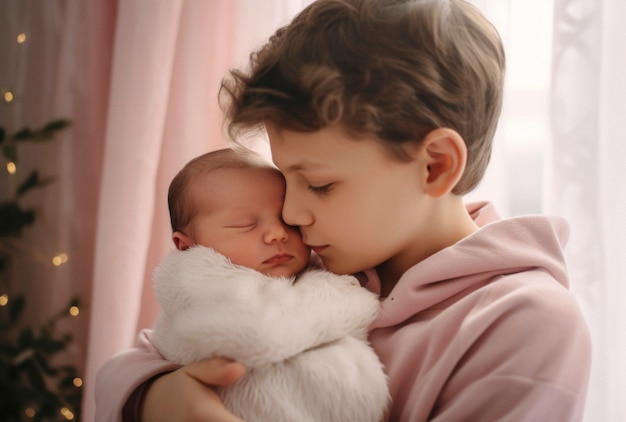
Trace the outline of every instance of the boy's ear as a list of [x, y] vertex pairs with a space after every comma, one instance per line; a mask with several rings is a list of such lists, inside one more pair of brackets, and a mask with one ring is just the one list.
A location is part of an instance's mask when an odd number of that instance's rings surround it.
[[452, 129], [446, 128], [437, 128], [428, 133], [421, 144], [423, 156], [426, 165], [427, 175], [425, 189], [426, 193], [434, 197], [440, 197], [450, 192], [461, 178], [464, 172], [467, 158], [467, 148], [463, 139], [459, 133]]
[[190, 247], [195, 245], [195, 243], [190, 237], [183, 233], [179, 231], [175, 231], [172, 235], [172, 239], [177, 249], [182, 251], [187, 249]]

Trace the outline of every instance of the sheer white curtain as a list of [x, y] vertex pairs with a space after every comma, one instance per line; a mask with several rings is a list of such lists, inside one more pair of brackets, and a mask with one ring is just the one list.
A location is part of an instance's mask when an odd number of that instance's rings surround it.
[[506, 216], [539, 211], [564, 216], [571, 224], [571, 236], [566, 251], [570, 270], [571, 288], [580, 304], [592, 332], [594, 353], [585, 420], [590, 422], [603, 421], [626, 421], [626, 404], [623, 399], [626, 391], [626, 308], [623, 303], [626, 298], [626, 249], [622, 244], [626, 234], [626, 191], [623, 184], [626, 179], [626, 167], [622, 162], [626, 154], [626, 137], [623, 127], [626, 109], [626, 51], [623, 42], [626, 36], [626, 4], [620, 0], [507, 0], [473, 0], [475, 4], [489, 16], [501, 33], [505, 42], [508, 66], [504, 109], [496, 140], [494, 157], [486, 179], [473, 197], [486, 197], [496, 202]]
[[623, 301], [626, 297], [626, 251], [622, 241], [626, 235], [626, 191], [623, 186], [626, 170], [622, 162], [626, 154], [626, 137], [623, 127], [626, 109], [626, 50], [622, 41], [626, 36], [626, 4], [620, 0], [509, 0], [505, 3], [494, 0], [475, 0], [476, 4], [492, 19], [504, 38], [508, 58], [507, 83], [504, 108], [493, 161], [485, 182], [474, 195], [491, 197], [507, 215], [539, 211], [564, 216], [571, 224], [571, 236], [566, 251], [570, 270], [571, 288], [580, 304], [592, 332], [594, 352], [585, 421], [626, 421], [626, 404], [623, 399], [626, 392], [626, 310]]
[[626, 353], [626, 250], [624, 243], [626, 232], [626, 203], [624, 183], [626, 179], [626, 137], [624, 129], [626, 106], [626, 50], [623, 41], [626, 36], [626, 3], [620, 0], [555, 0], [553, 74], [552, 95], [553, 139], [549, 164], [550, 176], [546, 181], [547, 210], [566, 216], [572, 226], [572, 235], [567, 251], [573, 288], [582, 306], [592, 331], [594, 343], [594, 358], [586, 421], [626, 421], [626, 364], [624, 360]]

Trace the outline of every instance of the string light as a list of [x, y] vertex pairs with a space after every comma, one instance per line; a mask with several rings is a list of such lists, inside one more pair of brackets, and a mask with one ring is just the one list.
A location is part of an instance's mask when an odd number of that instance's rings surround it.
[[[5, 88], [0, 88], [0, 101], [3, 101], [7, 104], [14, 102], [15, 98], [14, 92]], [[69, 258], [67, 253], [64, 252], [57, 255], [52, 258], [52, 264], [57, 267], [66, 263]], [[75, 419], [75, 415], [71, 409], [67, 407], [62, 407], [59, 411], [62, 416], [68, 421], [72, 421]], [[33, 419], [38, 416], [35, 408], [31, 407], [24, 408], [24, 416], [29, 419]], [[22, 32], [16, 35], [16, 40], [18, 44], [22, 45], [26, 43], [28, 38], [26, 33]], [[8, 173], [12, 175], [16, 173], [17, 169], [15, 163], [10, 161], [6, 163], [6, 169]], [[68, 310], [69, 314], [74, 317], [78, 316], [80, 312], [79, 306], [71, 306]], [[6, 294], [0, 294], [0, 307], [6, 306], [9, 302], [9, 296]], [[72, 381], [73, 385], [77, 388], [81, 388], [83, 384], [83, 380], [79, 377], [75, 377]]]
[[52, 258], [52, 264], [57, 267], [67, 262], [68, 260], [68, 255], [65, 253], [60, 253]]
[[60, 409], [60, 413], [68, 420], [72, 420], [74, 419], [74, 415], [72, 411], [69, 409], [65, 407], [64, 407]]
[[11, 91], [7, 90], [3, 93], [3, 98], [6, 103], [11, 103], [14, 99], [14, 95]]
[[[3, 92], [3, 98], [6, 103], [11, 103], [14, 99], [14, 95], [11, 91], [7, 90]], [[16, 38], [18, 44], [22, 44], [26, 42], [26, 38], [27, 38], [25, 33], [19, 33]]]

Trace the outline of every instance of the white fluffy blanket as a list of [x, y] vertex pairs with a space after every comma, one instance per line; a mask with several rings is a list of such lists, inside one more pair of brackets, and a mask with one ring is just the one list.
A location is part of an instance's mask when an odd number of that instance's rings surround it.
[[253, 270], [232, 264], [227, 258], [208, 248], [197, 246], [184, 251], [172, 251], [154, 272], [154, 287], [162, 312], [155, 326], [154, 343], [166, 359], [181, 364], [218, 356], [231, 358], [246, 365], [247, 374], [234, 385], [218, 390], [225, 404], [235, 414], [249, 422], [259, 421], [376, 422], [382, 419], [389, 398], [385, 374], [378, 358], [366, 341], [368, 326], [380, 309], [376, 295], [361, 287], [355, 277], [335, 275], [323, 270], [308, 270], [296, 279], [270, 277]]

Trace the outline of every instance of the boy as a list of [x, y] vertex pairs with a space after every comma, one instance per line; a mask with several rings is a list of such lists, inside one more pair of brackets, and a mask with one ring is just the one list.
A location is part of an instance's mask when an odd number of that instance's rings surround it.
[[[388, 421], [581, 421], [590, 366], [590, 337], [576, 302], [567, 289], [567, 272], [562, 251], [569, 229], [560, 218], [532, 216], [500, 220], [488, 204], [464, 206], [463, 196], [479, 183], [487, 165], [501, 106], [505, 56], [497, 32], [474, 7], [462, 0], [318, 0], [310, 5], [252, 56], [249, 73], [235, 71], [222, 87], [232, 136], [249, 129], [267, 128], [273, 160], [287, 178], [283, 217], [286, 223], [299, 226], [305, 243], [313, 248], [330, 271], [348, 275], [371, 269], [366, 287], [382, 294], [382, 311], [371, 327], [370, 340], [388, 372], [392, 399], [387, 416]], [[221, 409], [218, 401], [189, 413], [189, 406], [210, 395], [205, 386], [230, 384], [239, 374], [235, 364], [214, 360], [158, 377], [144, 396], [143, 420], [169, 420], [191, 416], [199, 420], [237, 420]], [[147, 335], [130, 355], [157, 367]], [[110, 376], [116, 367], [137, 368], [138, 364], [129, 357], [113, 361], [103, 373]], [[120, 380], [110, 380], [108, 385], [124, 385]], [[177, 400], [162, 401], [173, 394]], [[106, 401], [120, 407], [119, 400]]]
[[226, 406], [239, 416], [250, 422], [288, 420], [338, 422], [353, 420], [378, 422], [382, 418], [388, 399], [385, 376], [378, 358], [366, 342], [367, 327], [378, 314], [379, 304], [377, 296], [362, 288], [354, 277], [335, 275], [323, 270], [307, 269], [311, 251], [303, 242], [297, 229], [284, 223], [281, 216], [284, 182], [282, 175], [253, 152], [224, 149], [202, 155], [189, 162], [171, 182], [168, 198], [174, 240], [177, 250], [170, 253], [154, 272], [154, 287], [162, 312], [155, 326], [153, 340], [160, 353], [170, 361], [182, 365], [208, 358], [226, 356], [246, 364], [247, 375], [237, 384], [218, 390]]

